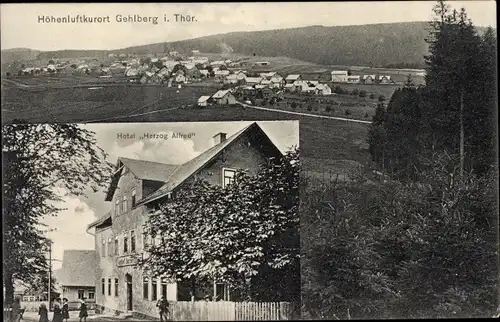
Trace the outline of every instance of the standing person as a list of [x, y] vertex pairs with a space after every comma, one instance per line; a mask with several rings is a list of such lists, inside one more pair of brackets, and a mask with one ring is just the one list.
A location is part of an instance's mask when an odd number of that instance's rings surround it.
[[160, 317], [160, 321], [167, 321], [168, 319], [169, 304], [167, 300], [163, 297], [165, 296], [161, 296], [156, 305], [158, 308]]
[[62, 318], [64, 322], [64, 318], [66, 321], [69, 319], [69, 309], [68, 300], [67, 298], [63, 298], [62, 313]]
[[83, 321], [86, 321], [87, 315], [88, 317], [87, 306], [85, 302], [85, 296], [81, 301], [79, 316], [79, 321], [81, 322], [83, 318]]
[[38, 315], [40, 316], [39, 318], [39, 322], [49, 322], [48, 315], [48, 311], [46, 306], [45, 303], [41, 303], [40, 307], [39, 308]]
[[55, 301], [53, 308], [53, 317], [52, 322], [63, 322], [62, 312], [61, 305], [61, 299], [59, 298], [58, 297]]

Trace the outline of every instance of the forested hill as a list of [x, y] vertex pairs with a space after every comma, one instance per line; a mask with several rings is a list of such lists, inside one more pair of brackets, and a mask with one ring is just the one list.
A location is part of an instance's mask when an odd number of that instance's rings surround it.
[[194, 48], [204, 52], [222, 52], [221, 44], [227, 44], [234, 52], [248, 55], [265, 56], [285, 56], [315, 63], [330, 65], [355, 65], [384, 66], [403, 63], [421, 65], [423, 64], [423, 56], [427, 51], [427, 45], [424, 38], [428, 36], [428, 22], [411, 22], [407, 23], [393, 23], [366, 25], [325, 27], [319, 26], [251, 32], [239, 32], [203, 37], [189, 40], [127, 48], [128, 52], [145, 53], [158, 51], [175, 50], [182, 52], [187, 52]]
[[[230, 51], [247, 55], [266, 56], [270, 57], [283, 56], [319, 64], [332, 65], [354, 65], [380, 67], [397, 67], [418, 68], [424, 66], [423, 57], [427, 52], [427, 46], [425, 39], [428, 35], [429, 24], [425, 22], [409, 22], [405, 23], [391, 23], [364, 25], [324, 27], [318, 26], [250, 32], [238, 32], [208, 36], [194, 39], [146, 45], [108, 51], [104, 50], [65, 50], [45, 52], [40, 53], [39, 59], [90, 57], [101, 57], [106, 56], [110, 53], [125, 53], [144, 54], [163, 53], [174, 50], [190, 55], [192, 49], [196, 49], [206, 53], [218, 53]], [[485, 28], [479, 28], [480, 33]]]

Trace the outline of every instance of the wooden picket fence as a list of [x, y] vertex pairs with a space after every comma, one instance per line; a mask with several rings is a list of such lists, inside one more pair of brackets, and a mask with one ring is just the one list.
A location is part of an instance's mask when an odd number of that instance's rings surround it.
[[170, 305], [171, 320], [176, 321], [254, 321], [287, 320], [291, 320], [291, 305], [287, 302], [234, 302], [220, 301], [218, 302], [199, 301], [195, 302], [175, 302]]

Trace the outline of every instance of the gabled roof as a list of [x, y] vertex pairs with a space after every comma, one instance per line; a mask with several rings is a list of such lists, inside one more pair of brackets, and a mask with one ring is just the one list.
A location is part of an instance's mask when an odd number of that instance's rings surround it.
[[301, 77], [300, 76], [299, 74], [291, 74], [287, 76], [286, 79], [289, 80], [295, 80]]
[[341, 71], [335, 70], [330, 72], [332, 73], [330, 74], [335, 75], [348, 75], [348, 71]]
[[87, 233], [89, 229], [95, 227], [105, 224], [107, 225], [111, 225], [111, 213], [109, 212], [103, 216], [91, 223], [87, 226]]
[[206, 102], [209, 98], [210, 100], [210, 96], [202, 96], [198, 99], [198, 103]]
[[216, 92], [212, 97], [212, 98], [219, 99], [217, 98], [222, 98], [231, 91], [229, 90], [220, 90]]
[[247, 83], [260, 83], [262, 80], [262, 78], [260, 77], [246, 77], [245, 79]]
[[200, 169], [220, 154], [221, 152], [238, 138], [250, 130], [255, 130], [260, 131], [271, 145], [281, 154], [278, 149], [256, 122], [254, 122], [229, 137], [224, 141], [218, 144], [191, 160], [180, 166], [172, 175], [165, 184], [152, 194], [147, 197], [142, 199], [137, 203], [147, 203], [156, 200], [165, 196], [189, 178]]
[[95, 286], [95, 280], [97, 265], [97, 255], [95, 250], [64, 250], [62, 267], [58, 277], [60, 286]]
[[145, 180], [165, 182], [173, 172], [177, 169], [178, 165], [167, 164], [156, 162], [119, 157], [117, 163], [116, 168], [117, 170], [114, 175], [106, 196], [106, 201], [111, 201], [112, 199], [121, 174], [123, 170], [123, 166], [127, 167], [138, 179]]

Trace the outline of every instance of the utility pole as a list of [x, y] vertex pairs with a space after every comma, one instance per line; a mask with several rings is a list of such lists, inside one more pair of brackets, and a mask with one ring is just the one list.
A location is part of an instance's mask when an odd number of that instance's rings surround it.
[[48, 285], [48, 300], [49, 306], [48, 310], [50, 311], [51, 305], [51, 288], [52, 262], [51, 254], [52, 250], [52, 242], [53, 241], [49, 240], [49, 266]]

